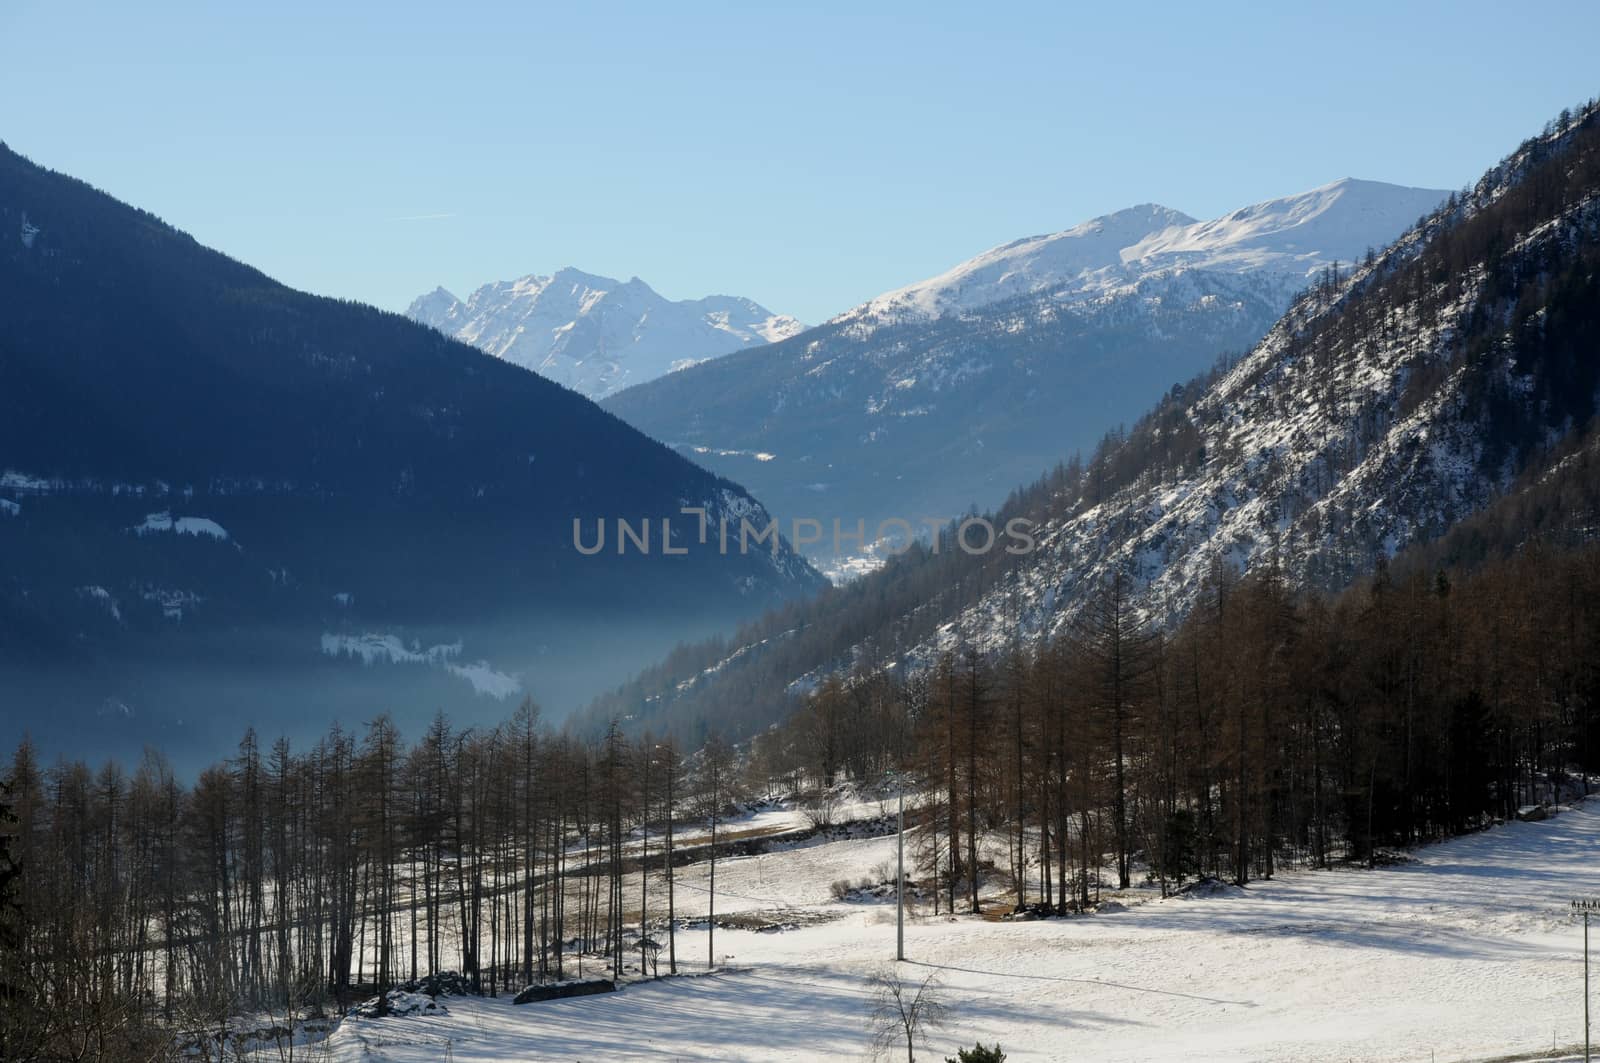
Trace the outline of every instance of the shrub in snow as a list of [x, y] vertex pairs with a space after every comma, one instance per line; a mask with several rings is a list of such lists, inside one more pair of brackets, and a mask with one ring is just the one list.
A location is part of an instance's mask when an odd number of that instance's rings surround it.
[[894, 968], [884, 968], [872, 975], [869, 982], [873, 992], [873, 1003], [868, 1022], [874, 1059], [896, 1057], [903, 1046], [909, 1063], [914, 1063], [916, 1046], [925, 1042], [928, 1031], [946, 1025], [950, 1012], [940, 995], [941, 988], [937, 983], [937, 972], [931, 973], [920, 983], [902, 981]]
[[394, 1017], [403, 1017], [426, 1014], [435, 1015], [447, 1013], [447, 1009], [434, 999], [426, 995], [397, 988], [390, 990], [381, 998], [387, 1005], [386, 1009], [380, 1007], [380, 998], [375, 997], [361, 1003], [352, 1010], [354, 1014], [369, 1018], [381, 1017], [385, 1014]]
[[1189, 897], [1209, 897], [1238, 891], [1240, 887], [1230, 884], [1219, 878], [1207, 875], [1200, 878], [1177, 891], [1178, 895]]
[[808, 822], [814, 828], [820, 830], [832, 827], [835, 823], [839, 810], [840, 800], [837, 794], [830, 792], [824, 792], [815, 799], [807, 803], [803, 811]]
[[606, 979], [593, 979], [589, 980], [571, 980], [560, 982], [528, 986], [516, 995], [513, 1001], [516, 1005], [566, 998], [613, 992], [616, 987], [613, 981]]
[[847, 879], [840, 879], [833, 882], [830, 887], [831, 894], [836, 901], [856, 902], [869, 901], [893, 897], [897, 889], [894, 881], [876, 880], [869, 876], [863, 876], [853, 884]]
[[468, 995], [474, 992], [469, 979], [455, 971], [445, 971], [424, 976], [401, 984], [399, 988], [412, 993], [422, 993], [434, 998], [443, 995]]

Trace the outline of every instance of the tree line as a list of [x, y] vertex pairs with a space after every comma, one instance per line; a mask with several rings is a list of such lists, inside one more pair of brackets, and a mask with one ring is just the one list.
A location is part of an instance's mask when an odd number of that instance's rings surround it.
[[[1591, 101], [1555, 120], [1544, 136], [1527, 141], [1470, 190], [1452, 195], [1386, 250], [1316, 276], [1274, 330], [1268, 357], [1221, 357], [1212, 369], [1175, 388], [1127, 429], [1112, 429], [1089, 455], [1069, 459], [1015, 492], [990, 517], [997, 526], [1017, 516], [1055, 528], [1122, 494], [1195, 480], [1241, 460], [1250, 436], [1233, 430], [1241, 396], [1254, 395], [1248, 416], [1288, 424], [1308, 402], [1337, 413], [1349, 430], [1293, 444], [1317, 447], [1310, 460], [1290, 462], [1282, 453], [1264, 452], [1249, 479], [1273, 510], [1269, 521], [1306, 519], [1304, 535], [1318, 547], [1293, 562], [1298, 580], [1332, 593], [1360, 577], [1395, 546], [1369, 516], [1372, 491], [1336, 492], [1399, 422], [1428, 402], [1460, 394], [1460, 416], [1436, 419], [1433, 440], [1456, 446], [1476, 464], [1471, 473], [1493, 489], [1526, 486], [1593, 438], [1600, 373], [1592, 356], [1600, 326], [1595, 284], [1600, 257], [1600, 102]], [[588, 707], [585, 720], [596, 732], [617, 716], [690, 735], [714, 729], [751, 734], [789, 712], [785, 691], [798, 676], [850, 669], [857, 655], [884, 661], [917, 652], [970, 607], [1030, 570], [1033, 560], [996, 551], [974, 558], [954, 547], [953, 526], [860, 579], [779, 608], [727, 638], [686, 646]], [[1458, 555], [1504, 553], [1537, 535], [1570, 542], [1572, 527], [1553, 526], [1531, 508], [1508, 533], [1478, 547], [1457, 537]], [[1471, 507], [1456, 505], [1417, 513], [1415, 543], [1438, 539]], [[1368, 373], [1380, 352], [1394, 355], [1399, 391], [1372, 390]], [[1421, 476], [1449, 498], [1450, 484], [1424, 468]]]
[[[338, 726], [303, 752], [247, 732], [233, 756], [184, 783], [153, 749], [131, 770], [112, 761], [95, 770], [71, 760], [44, 767], [26, 740], [14, 753], [0, 798], [0, 1059], [164, 1058], [177, 1044], [203, 1056], [226, 1044], [235, 1015], [258, 1011], [288, 1019], [339, 1014], [353, 1003], [403, 983], [455, 971], [468, 991], [496, 994], [566, 978], [678, 971], [673, 866], [705, 855], [703, 837], [675, 853], [683, 817], [713, 824], [733, 793], [732, 748], [715, 741], [686, 758], [672, 738], [626, 739], [616, 727], [598, 740], [582, 741], [542, 725], [531, 701], [495, 729], [457, 730], [442, 714], [410, 745], [384, 715], [354, 733]], [[650, 878], [665, 883], [665, 896], [649, 895]]]
[[[916, 892], [938, 912], [974, 911], [1002, 896], [1011, 907], [1059, 915], [1096, 904], [1103, 890], [1147, 883], [1169, 890], [1202, 875], [1243, 883], [1292, 867], [1380, 862], [1394, 849], [1474, 829], [1580, 787], [1595, 766], [1600, 610], [1600, 546], [1558, 552], [1535, 547], [1464, 573], [1386, 567], [1340, 595], [1295, 591], [1271, 564], [1243, 576], [1218, 566], [1188, 620], [1166, 631], [1150, 625], [1124, 577], [1109, 578], [1065, 635], [1036, 645], [951, 647], [920, 669], [876, 668], [822, 678], [788, 719], [737, 750], [716, 736], [686, 757], [672, 738], [627, 737], [616, 724], [593, 740], [544, 726], [531, 702], [495, 729], [458, 730], [442, 715], [409, 745], [383, 715], [357, 733], [336, 727], [305, 751], [247, 733], [232, 756], [184, 783], [155, 751], [136, 766], [41, 763], [26, 741], [13, 755], [0, 801], [0, 1058], [160, 1058], [178, 1039], [202, 1048], [225, 1041], [232, 1017], [251, 1008], [287, 1016], [329, 1014], [396, 984], [456, 970], [469, 991], [495, 994], [569, 976], [678, 970], [673, 867], [715, 856], [719, 820], [742, 789], [764, 786], [801, 793], [892, 782], [913, 795], [908, 844]], [[683, 821], [714, 832], [683, 844]]]
[[1383, 566], [1367, 581], [1340, 594], [1296, 593], [1272, 565], [1244, 576], [1216, 567], [1198, 607], [1176, 628], [1161, 632], [1146, 622], [1124, 577], [1109, 578], [1068, 633], [1036, 647], [950, 647], [925, 669], [900, 680], [889, 669], [820, 681], [788, 723], [755, 741], [751, 758], [760, 771], [832, 780], [904, 771], [918, 791], [915, 844], [923, 883], [945, 911], [978, 910], [982, 884], [1001, 884], [1017, 907], [1061, 914], [1095, 904], [1103, 885], [1126, 888], [1143, 878], [1165, 891], [1204, 875], [1242, 884], [1292, 867], [1381, 862], [1395, 849], [1469, 831], [1578, 789], [1597, 765], [1596, 699], [1600, 694], [1600, 547], [1561, 552], [1535, 548], [1464, 574]]

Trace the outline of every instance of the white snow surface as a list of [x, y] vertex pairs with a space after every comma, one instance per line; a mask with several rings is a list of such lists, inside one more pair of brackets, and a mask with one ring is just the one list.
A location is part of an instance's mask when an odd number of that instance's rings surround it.
[[458, 663], [464, 648], [460, 641], [424, 647], [414, 640], [409, 646], [396, 634], [368, 632], [360, 635], [325, 633], [320, 638], [321, 652], [327, 656], [357, 658], [366, 666], [378, 664], [418, 664], [440, 667], [450, 674], [471, 684], [475, 693], [506, 701], [522, 692], [522, 683], [517, 677], [497, 671], [485, 660], [468, 663]]
[[42, 493], [51, 490], [55, 485], [55, 481], [16, 470], [7, 469], [0, 472], [0, 488], [7, 488], [20, 492]]
[[120, 622], [122, 618], [119, 602], [105, 587], [98, 585], [88, 585], [77, 588], [77, 593], [79, 597], [99, 602], [113, 619]]
[[487, 661], [480, 660], [469, 664], [446, 663], [445, 668], [449, 673], [470, 683], [476, 693], [500, 700], [510, 699], [522, 691], [522, 684], [516, 677], [496, 671]]
[[182, 622], [186, 610], [191, 610], [205, 602], [201, 596], [191, 591], [179, 589], [152, 587], [142, 591], [140, 597], [161, 610], [164, 619]]
[[596, 400], [628, 387], [719, 355], [787, 338], [805, 328], [797, 319], [770, 311], [748, 299], [716, 295], [697, 300], [669, 301], [637, 277], [625, 282], [568, 268], [547, 277], [535, 275], [484, 285], [463, 301], [441, 288], [414, 301], [406, 313], [415, 320], [538, 373]]
[[1245, 207], [1208, 222], [1156, 204], [1137, 205], [1081, 224], [1065, 231], [1026, 238], [993, 248], [937, 276], [878, 296], [836, 318], [869, 330], [884, 322], [931, 320], [1024, 295], [1048, 293], [1065, 303], [1090, 303], [1123, 296], [1190, 271], [1252, 275], [1267, 281], [1283, 304], [1315, 274], [1336, 260], [1349, 264], [1371, 249], [1382, 249], [1446, 197], [1447, 192], [1346, 178], [1306, 192]]
[[138, 535], [156, 534], [170, 532], [180, 535], [207, 536], [223, 541], [230, 539], [229, 533], [220, 525], [209, 518], [186, 516], [174, 517], [169, 510], [147, 515], [143, 522], [133, 529]]
[[[925, 1059], [940, 1059], [977, 1040], [1000, 1041], [1013, 1063], [1039, 1060], [1154, 1061], [1478, 1061], [1582, 1043], [1582, 929], [1569, 918], [1568, 897], [1587, 895], [1600, 857], [1600, 804], [1574, 806], [1542, 823], [1512, 823], [1419, 850], [1413, 862], [1378, 870], [1290, 871], [1272, 880], [1161, 900], [1149, 889], [1128, 890], [1096, 915], [1016, 923], [933, 915], [919, 906], [906, 927], [906, 980], [935, 975], [953, 1012], [951, 1025], [933, 1033]], [[617, 993], [517, 1007], [500, 999], [448, 998], [448, 1015], [345, 1020], [323, 1046], [335, 1061], [453, 1059], [462, 1063], [561, 1060], [810, 1060], [867, 1058], [868, 977], [894, 955], [894, 901], [833, 901], [827, 885], [894, 860], [894, 836], [801, 844], [757, 856], [723, 858], [717, 865], [718, 913], [786, 911], [803, 925], [780, 933], [718, 928], [715, 941], [722, 970], [707, 976], [705, 931], [679, 929], [676, 949], [686, 977], [628, 984]], [[679, 869], [679, 916], [704, 913], [706, 866]], [[662, 899], [661, 883], [652, 881], [652, 909]]]

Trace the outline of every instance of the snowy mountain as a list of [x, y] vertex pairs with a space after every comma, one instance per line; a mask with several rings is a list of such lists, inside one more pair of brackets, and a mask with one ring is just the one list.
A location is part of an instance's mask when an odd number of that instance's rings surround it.
[[875, 528], [884, 519], [956, 515], [974, 504], [986, 509], [1073, 452], [1089, 453], [1107, 432], [1137, 417], [1171, 387], [1210, 367], [1220, 354], [1249, 350], [1318, 272], [1386, 244], [1445, 197], [1444, 192], [1346, 180], [1304, 194], [1258, 204], [1205, 223], [1156, 205], [1136, 207], [1051, 235], [1021, 240], [985, 253], [931, 280], [891, 292], [781, 343], [728, 355], [611, 396], [604, 405], [632, 424], [747, 486], [780, 515]]
[[884, 294], [834, 319], [872, 328], [887, 322], [924, 321], [969, 311], [1020, 296], [1046, 294], [1065, 304], [1084, 304], [1149, 292], [1153, 280], [1169, 281], [1187, 271], [1257, 276], [1286, 300], [1335, 260], [1349, 263], [1371, 249], [1380, 248], [1444, 199], [1445, 192], [1346, 178], [1307, 192], [1245, 207], [1204, 223], [1165, 207], [1148, 203], [1095, 219], [1062, 232], [1023, 239], [987, 251], [934, 278]]
[[[915, 667], [960, 644], [990, 649], [1064, 632], [1089, 592], [1120, 572], [1149, 617], [1165, 624], [1185, 615], [1217, 574], [1271, 564], [1300, 586], [1336, 589], [1413, 547], [1448, 541], [1449, 555], [1428, 554], [1428, 563], [1518, 549], [1531, 537], [1564, 542], [1596, 534], [1596, 416], [1600, 385], [1594, 338], [1600, 335], [1600, 108], [1592, 107], [1524, 144], [1465, 194], [1455, 195], [1383, 251], [1350, 270], [1324, 274], [1247, 355], [1168, 393], [1132, 430], [1109, 440], [1086, 466], [1068, 466], [1014, 495], [998, 517], [1032, 519], [1038, 548], [1018, 556], [917, 549], [798, 615], [751, 628], [735, 645], [707, 645], [700, 660], [702, 680], [658, 666], [626, 691], [631, 703], [651, 702], [662, 719], [737, 718], [738, 704], [783, 704], [785, 691], [805, 691], [822, 673], [854, 667]], [[1493, 509], [1500, 528], [1472, 528], [1472, 519]]]
[[[1004, 608], [992, 597], [964, 613], [946, 636], [991, 639], [1008, 621], [1038, 631], [1061, 631], [1082, 591], [1118, 569], [1133, 579], [1152, 615], [1163, 621], [1186, 612], [1218, 565], [1243, 570], [1270, 561], [1305, 586], [1339, 588], [1413, 544], [1433, 541], [1557, 458], [1560, 445], [1588, 434], [1600, 395], [1593, 345], [1600, 307], [1600, 114], [1591, 109], [1577, 124], [1534, 139], [1375, 258], [1308, 291], [1253, 351], [1191, 402], [1175, 396], [1152, 413], [1109, 460], [1140, 470], [1103, 498], [1082, 494], [1046, 530], [1047, 545], [1027, 565], [1026, 578]], [[1172, 459], [1173, 439], [1192, 441], [1192, 454]]]
[[748, 299], [725, 296], [679, 301], [665, 299], [637, 277], [624, 282], [567, 268], [547, 277], [534, 275], [481, 286], [463, 302], [441, 287], [413, 301], [406, 316], [504, 359], [533, 370], [594, 400], [709, 358], [745, 348], [784, 340], [805, 328], [792, 317], [774, 314]]
[[[305, 720], [364, 719], [382, 708], [404, 725], [451, 706], [470, 717], [527, 694], [559, 707], [591, 697], [629, 656], [641, 664], [694, 630], [703, 635], [819, 586], [820, 577], [787, 547], [724, 554], [698, 535], [682, 507], [704, 508], [708, 522], [767, 519], [751, 496], [618, 421], [582, 396], [395, 314], [292, 290], [90, 187], [0, 148], [0, 400], [0, 689], [32, 706], [28, 714], [0, 712], [0, 739], [14, 741], [25, 721], [40, 741], [93, 729], [83, 752], [135, 752], [158, 733], [169, 750], [182, 754], [247, 718], [294, 735]], [[656, 549], [579, 553], [574, 527], [629, 518]], [[673, 520], [673, 558], [663, 562], [665, 520]]]

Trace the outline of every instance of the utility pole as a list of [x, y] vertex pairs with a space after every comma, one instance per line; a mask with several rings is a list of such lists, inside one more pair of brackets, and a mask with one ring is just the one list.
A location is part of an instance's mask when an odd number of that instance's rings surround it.
[[904, 936], [904, 905], [905, 883], [904, 860], [904, 779], [897, 779], [898, 788], [897, 861], [897, 950], [896, 961], [905, 961]]
[[666, 863], [668, 902], [669, 969], [672, 976], [677, 974], [675, 942], [675, 913], [673, 847], [674, 826], [673, 821], [673, 771], [676, 752], [668, 745], [657, 745], [655, 750], [664, 751], [666, 774]]
[[1572, 900], [1571, 907], [1574, 913], [1581, 912], [1584, 926], [1584, 1062], [1591, 1063], [1590, 1025], [1589, 960], [1589, 928], [1590, 916], [1593, 911], [1600, 910], [1600, 900], [1590, 899]]
[[905, 833], [905, 773], [900, 770], [886, 772], [885, 781], [891, 780], [896, 784], [898, 797], [897, 812], [896, 915], [897, 942], [896, 947], [896, 962], [905, 961], [904, 932], [905, 891], [904, 837]]
[[718, 773], [719, 766], [714, 755], [710, 763], [711, 785], [712, 789], [710, 835], [710, 868], [708, 912], [708, 972], [714, 970], [715, 892], [716, 844], [719, 784]]
[[641, 794], [641, 825], [642, 839], [640, 896], [641, 902], [640, 931], [640, 973], [643, 978], [646, 972], [646, 949], [648, 938], [648, 876], [649, 870], [648, 857], [649, 853], [648, 846], [649, 785], [650, 773], [653, 758], [647, 749], [644, 757], [643, 782]]

